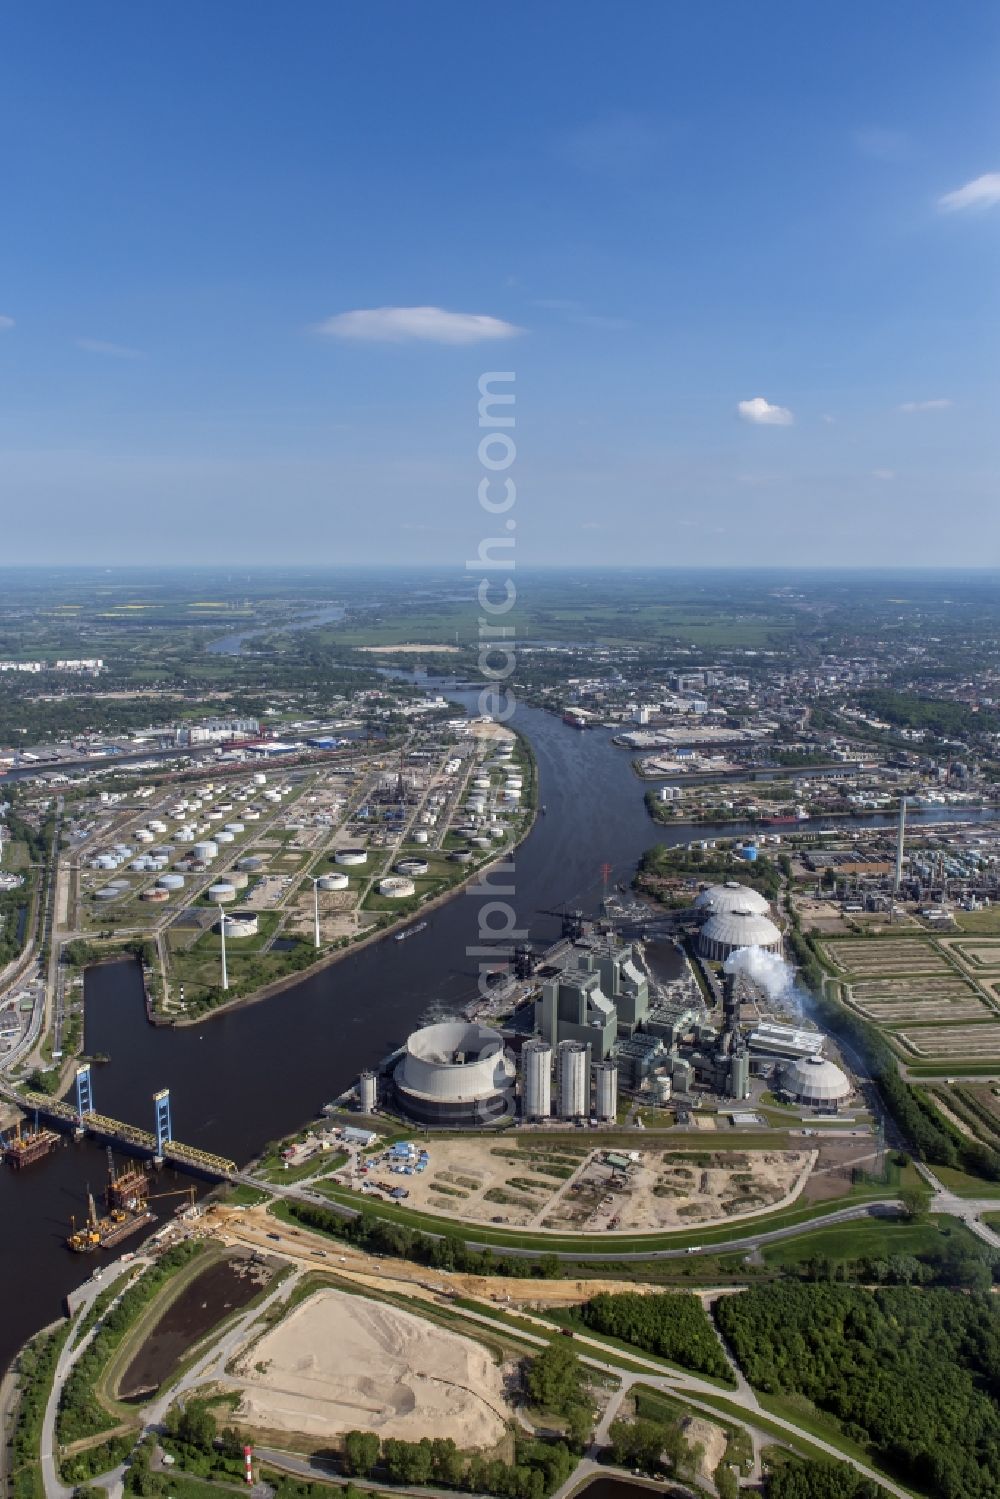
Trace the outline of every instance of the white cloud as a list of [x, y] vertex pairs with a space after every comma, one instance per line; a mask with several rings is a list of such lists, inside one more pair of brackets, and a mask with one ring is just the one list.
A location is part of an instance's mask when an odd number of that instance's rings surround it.
[[883, 481], [892, 481], [895, 477], [895, 471], [887, 468], [876, 468], [872, 470], [872, 476]]
[[1000, 204], [1000, 172], [991, 172], [973, 179], [959, 188], [944, 195], [938, 201], [939, 208], [948, 211], [991, 208]]
[[0, 330], [5, 330], [14, 326], [14, 319], [8, 316], [0, 315]]
[[953, 403], [949, 397], [923, 400], [903, 402], [898, 407], [899, 412], [911, 413], [949, 409]]
[[771, 404], [761, 396], [738, 402], [737, 410], [741, 418], [754, 424], [787, 426], [794, 423], [794, 415], [788, 408]]
[[76, 340], [77, 347], [86, 352], [121, 359], [135, 359], [143, 357], [141, 351], [128, 347], [105, 341], [86, 338], [81, 338]]
[[452, 345], [464, 345], [513, 337], [523, 331], [515, 325], [489, 315], [452, 312], [434, 306], [389, 307], [355, 310], [335, 315], [317, 326], [319, 332], [339, 338], [358, 341], [389, 342], [421, 341]]
[[822, 416], [822, 421], [826, 424], [831, 425], [836, 424], [837, 418], [833, 415], [825, 412]]

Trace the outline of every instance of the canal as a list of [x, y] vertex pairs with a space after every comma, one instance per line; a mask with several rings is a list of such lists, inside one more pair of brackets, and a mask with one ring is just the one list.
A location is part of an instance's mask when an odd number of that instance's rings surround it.
[[[170, 1087], [176, 1137], [244, 1163], [267, 1142], [296, 1128], [352, 1082], [361, 1069], [399, 1044], [433, 1000], [454, 1007], [476, 993], [479, 958], [468, 951], [481, 945], [479, 925], [484, 899], [467, 891], [430, 914], [426, 930], [401, 944], [388, 939], [364, 949], [268, 999], [186, 1029], [155, 1029], [146, 1022], [138, 970], [131, 962], [100, 966], [87, 973], [85, 1050], [110, 1059], [93, 1070], [97, 1110], [151, 1129], [153, 1092]], [[517, 852], [510, 881], [519, 926], [540, 941], [558, 936], [558, 919], [540, 914], [566, 903], [593, 909], [602, 897], [602, 864], [611, 865], [611, 881], [629, 880], [643, 851], [656, 841], [674, 844], [698, 837], [746, 831], [742, 825], [729, 828], [659, 828], [650, 821], [628, 755], [610, 744], [610, 731], [578, 732], [542, 710], [521, 707], [514, 722], [530, 739], [537, 757], [541, 799], [548, 808]], [[104, 1152], [91, 1145], [67, 1145], [29, 1172], [0, 1172], [0, 1371], [29, 1334], [58, 1315], [63, 1295], [92, 1273], [94, 1261], [72, 1255], [62, 1246], [70, 1213], [81, 1214], [87, 1182], [99, 1190], [105, 1177]], [[448, 692], [475, 713], [476, 693]], [[859, 825], [880, 825], [892, 820], [865, 818]], [[177, 1198], [163, 1204], [168, 1216]]]

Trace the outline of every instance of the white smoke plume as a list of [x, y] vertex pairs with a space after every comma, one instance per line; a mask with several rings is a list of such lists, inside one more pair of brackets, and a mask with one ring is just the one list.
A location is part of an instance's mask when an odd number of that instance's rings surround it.
[[723, 966], [726, 972], [732, 974], [744, 974], [773, 1001], [788, 1004], [795, 1002], [798, 1008], [801, 1003], [801, 996], [797, 991], [794, 967], [783, 958], [762, 948], [754, 946], [739, 949], [730, 955]]

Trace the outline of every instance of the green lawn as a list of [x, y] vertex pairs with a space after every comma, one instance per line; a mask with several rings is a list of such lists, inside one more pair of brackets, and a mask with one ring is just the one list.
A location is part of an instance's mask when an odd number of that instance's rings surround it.
[[839, 1261], [863, 1258], [881, 1259], [896, 1255], [920, 1255], [941, 1247], [945, 1242], [964, 1241], [970, 1250], [977, 1250], [980, 1242], [964, 1225], [946, 1215], [933, 1215], [922, 1221], [894, 1221], [886, 1219], [871, 1219], [832, 1225], [789, 1240], [779, 1241], [762, 1249], [763, 1258], [769, 1267], [785, 1267], [797, 1264], [817, 1256]]

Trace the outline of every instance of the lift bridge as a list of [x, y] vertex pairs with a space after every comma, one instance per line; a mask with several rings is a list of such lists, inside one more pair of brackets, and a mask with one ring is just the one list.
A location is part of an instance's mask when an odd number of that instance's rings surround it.
[[173, 1167], [217, 1179], [232, 1179], [239, 1175], [236, 1162], [173, 1139], [169, 1089], [162, 1090], [153, 1096], [153, 1133], [102, 1114], [95, 1111], [91, 1067], [86, 1064], [77, 1068], [75, 1082], [75, 1104], [55, 1100], [32, 1089], [10, 1091], [8, 1096], [21, 1107], [80, 1137], [88, 1135], [131, 1153], [151, 1157], [158, 1166], [168, 1162]]

